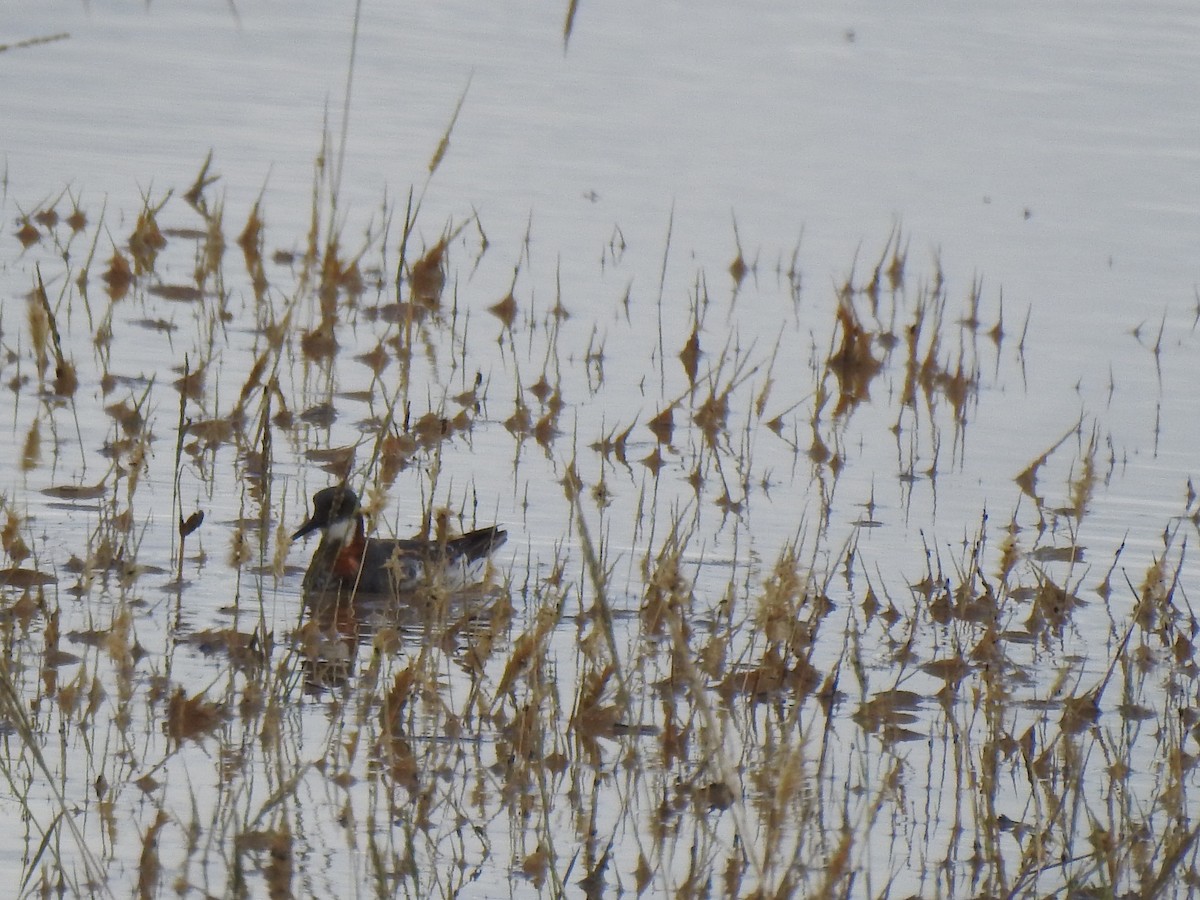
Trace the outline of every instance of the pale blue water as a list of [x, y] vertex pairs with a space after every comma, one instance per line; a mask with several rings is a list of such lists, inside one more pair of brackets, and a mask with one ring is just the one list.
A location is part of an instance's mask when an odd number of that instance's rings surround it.
[[[429, 160], [465, 91], [447, 156], [423, 194], [416, 248], [477, 213], [490, 248], [475, 269], [476, 228], [450, 250], [461, 317], [453, 341], [414, 362], [414, 414], [467, 387], [478, 369], [491, 386], [474, 434], [448, 449], [438, 502], [477, 498], [479, 518], [508, 524], [513, 571], [547, 574], [558, 542], [573, 550], [571, 576], [582, 582], [577, 538], [558, 482], [574, 454], [589, 486], [602, 474], [589, 443], [635, 422], [629, 457], [637, 461], [655, 446], [644, 424], [687, 389], [677, 355], [689, 335], [699, 282], [711, 297], [700, 336], [709, 363], [728, 345], [756, 372], [741, 388], [730, 426], [739, 435], [778, 341], [767, 415], [784, 414], [784, 438], [754, 427], [747, 483], [774, 482], [771, 491], [752, 490], [743, 520], [721, 516], [719, 474], [710, 471], [692, 555], [698, 589], [716, 606], [728, 581], [758, 578], [790, 537], [814, 534], [820, 487], [807, 460], [814, 369], [828, 355], [835, 291], [854, 270], [861, 285], [895, 227], [908, 245], [912, 295], [939, 259], [947, 281], [946, 322], [963, 317], [974, 279], [983, 279], [982, 331], [994, 324], [1003, 294], [1005, 341], [943, 346], [943, 362], [962, 357], [982, 375], [961, 444], [946, 410], [900, 413], [901, 371], [887, 371], [839, 435], [844, 462], [818, 561], [833, 568], [869, 498], [882, 525], [858, 535], [863, 565], [904, 585], [923, 576], [925, 543], [957, 560], [986, 506], [994, 521], [1037, 519], [1012, 478], [1082, 418], [1084, 436], [1097, 432], [1104, 479], [1078, 540], [1089, 548], [1083, 590], [1099, 582], [1121, 540], [1132, 580], [1162, 551], [1162, 530], [1184, 511], [1186, 480], [1195, 473], [1200, 143], [1200, 12], [1185, 4], [872, 5], [582, 4], [565, 53], [560, 9], [464, 3], [363, 6], [337, 215], [344, 248], [381, 223], [384, 194], [401, 216], [410, 184], [421, 194]], [[29, 374], [24, 302], [40, 252], [53, 300], [66, 282], [48, 245], [21, 254], [13, 221], [69, 188], [92, 222], [69, 249], [75, 266], [88, 254], [104, 206], [89, 308], [59, 312], [69, 351], [85, 375], [77, 409], [48, 410], [30, 388], [11, 394], [10, 429], [0, 430], [3, 459], [16, 459], [33, 420], [74, 446], [27, 473], [0, 465], [0, 491], [35, 519], [39, 553], [58, 566], [84, 547], [96, 510], [50, 503], [37, 491], [51, 484], [98, 481], [109, 465], [97, 451], [112, 429], [99, 407], [172, 380], [184, 354], [204, 356], [207, 312], [133, 296], [115, 307], [113, 372], [143, 381], [100, 397], [90, 333], [108, 305], [96, 276], [128, 236], [142, 202], [187, 190], [210, 149], [231, 240], [262, 192], [270, 253], [303, 248], [323, 127], [339, 147], [352, 25], [350, 10], [321, 4], [152, 6], [22, 4], [6, 12], [0, 44], [66, 30], [71, 39], [0, 53], [0, 148], [4, 169], [1, 268], [5, 381]], [[205, 565], [192, 564], [184, 630], [229, 623], [223, 608], [253, 591], [225, 562], [234, 518], [245, 513], [237, 459], [227, 446], [211, 459], [216, 477], [184, 472], [184, 505], [206, 509]], [[171, 495], [176, 393], [164, 389], [152, 403], [157, 443], [134, 511], [149, 518], [138, 559], [171, 570]], [[362, 437], [361, 421], [380, 407], [351, 401], [333, 426], [277, 443], [275, 506], [282, 530], [299, 524], [308, 495], [328, 479], [301, 459], [308, 440], [340, 446]], [[531, 440], [517, 450], [504, 426], [518, 388], [536, 382], [548, 355], [562, 359], [563, 436], [548, 455]], [[605, 470], [615, 505], [590, 525], [610, 539], [618, 586], [635, 573], [647, 539], [630, 525], [652, 481], [637, 462]], [[293, 349], [281, 374], [282, 394], [303, 406], [370, 385], [368, 369], [350, 360], [389, 333], [365, 322], [338, 331], [343, 350], [334, 385], [303, 370]], [[239, 285], [210, 384], [220, 392], [196, 417], [227, 411], [252, 363], [254, 302]], [[692, 501], [686, 481], [703, 444], [679, 412], [679, 454], [669, 455], [657, 503], [662, 518]], [[410, 471], [392, 493], [387, 528], [413, 532], [428, 481]], [[1061, 505], [1083, 449], [1074, 437], [1041, 470], [1048, 505]], [[1075, 639], [1093, 676], [1107, 664], [1108, 616], [1098, 603]], [[268, 621], [294, 625], [298, 577], [267, 586]], [[520, 322], [510, 342], [486, 309], [507, 293], [516, 266]], [[169, 282], [187, 281], [194, 250], [175, 240], [156, 270]], [[730, 302], [735, 220], [743, 252], [758, 267]], [[294, 286], [283, 267], [268, 266], [274, 309], [285, 310]], [[176, 197], [163, 209], [160, 225], [196, 227], [199, 219]], [[185, 655], [183, 680], [198, 687], [213, 679], [211, 663]], [[365, 262], [394, 270], [399, 219], [392, 221], [384, 260], [374, 245]], [[796, 246], [803, 286], [796, 304], [781, 278]], [[560, 293], [568, 312], [549, 355], [547, 315]], [[605, 345], [603, 389], [581, 360], [597, 342]], [[180, 326], [172, 338], [133, 324], [150, 315]], [[571, 681], [574, 631], [565, 629], [561, 680]], [[315, 321], [311, 296], [293, 310], [303, 328]], [[641, 602], [635, 576], [621, 599], [632, 610]], [[159, 575], [142, 599], [160, 610]], [[1119, 615], [1133, 603], [1126, 588], [1113, 603]], [[238, 249], [230, 244], [225, 267], [239, 272]]]

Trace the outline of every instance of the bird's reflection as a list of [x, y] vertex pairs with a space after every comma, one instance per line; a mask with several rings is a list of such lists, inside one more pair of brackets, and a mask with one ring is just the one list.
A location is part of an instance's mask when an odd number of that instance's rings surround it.
[[402, 597], [386, 594], [353, 593], [345, 590], [305, 590], [304, 595], [304, 621], [294, 634], [295, 648], [301, 658], [307, 691], [318, 693], [346, 687], [355, 675], [360, 646], [370, 646], [373, 652], [395, 654], [423, 647], [436, 646], [449, 656], [460, 658], [463, 667], [473, 667], [470, 650], [479, 638], [492, 635], [512, 618], [511, 598], [506, 588], [490, 585], [452, 592], [431, 588], [415, 591]]

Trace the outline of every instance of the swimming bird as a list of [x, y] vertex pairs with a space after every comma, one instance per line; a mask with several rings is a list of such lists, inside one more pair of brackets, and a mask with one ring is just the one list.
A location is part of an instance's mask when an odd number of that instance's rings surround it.
[[306, 591], [341, 591], [368, 594], [405, 594], [427, 585], [444, 585], [449, 591], [458, 590], [482, 581], [492, 552], [506, 541], [507, 533], [494, 525], [442, 540], [367, 538], [358, 496], [343, 484], [319, 490], [312, 498], [312, 514], [291, 537], [293, 541], [319, 530], [322, 537], [304, 578], [303, 586]]

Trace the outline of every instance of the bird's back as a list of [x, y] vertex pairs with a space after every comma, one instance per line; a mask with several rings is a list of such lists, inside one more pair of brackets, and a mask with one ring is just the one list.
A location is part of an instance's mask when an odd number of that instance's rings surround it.
[[508, 533], [494, 526], [473, 531], [442, 541], [368, 538], [358, 588], [361, 593], [400, 593], [414, 590], [424, 585], [441, 584], [452, 591], [479, 582], [485, 573], [488, 556], [506, 541]]

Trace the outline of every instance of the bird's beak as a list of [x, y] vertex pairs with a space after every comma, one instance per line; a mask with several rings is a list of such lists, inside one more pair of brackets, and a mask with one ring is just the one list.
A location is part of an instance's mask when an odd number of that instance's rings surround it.
[[300, 527], [292, 536], [291, 540], [295, 541], [304, 536], [320, 528], [321, 527], [314, 516], [305, 521]]

